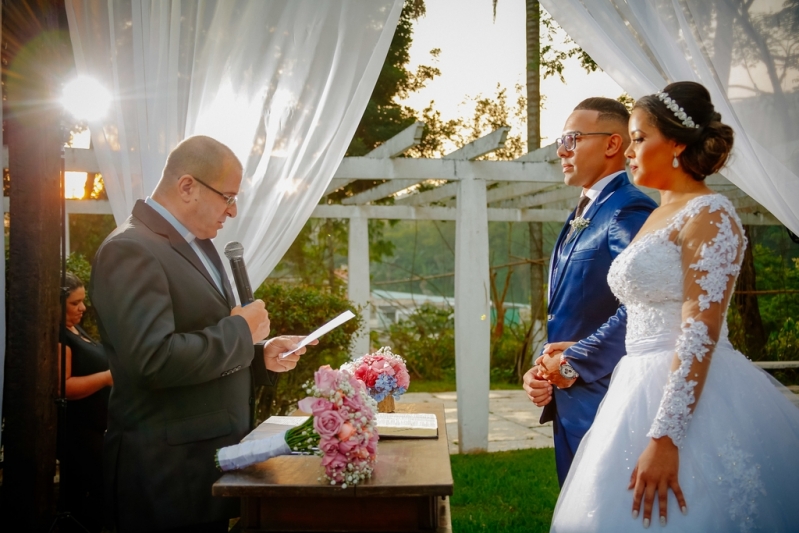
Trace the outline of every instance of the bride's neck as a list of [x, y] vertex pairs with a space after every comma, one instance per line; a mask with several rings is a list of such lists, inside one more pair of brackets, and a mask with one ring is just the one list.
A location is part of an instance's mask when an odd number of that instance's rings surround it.
[[687, 202], [696, 197], [714, 193], [703, 181], [698, 181], [691, 179], [688, 181], [682, 181], [673, 184], [676, 186], [660, 190], [661, 200], [660, 206], [664, 206], [672, 204], [682, 204]]

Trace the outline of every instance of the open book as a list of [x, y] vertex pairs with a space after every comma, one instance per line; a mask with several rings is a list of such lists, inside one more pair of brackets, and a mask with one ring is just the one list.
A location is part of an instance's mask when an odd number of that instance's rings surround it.
[[[380, 438], [390, 439], [395, 438], [438, 438], [438, 428], [436, 415], [431, 413], [377, 413], [377, 427]], [[283, 432], [304, 422], [308, 416], [271, 416], [246, 437], [243, 441], [268, 437], [273, 434]]]

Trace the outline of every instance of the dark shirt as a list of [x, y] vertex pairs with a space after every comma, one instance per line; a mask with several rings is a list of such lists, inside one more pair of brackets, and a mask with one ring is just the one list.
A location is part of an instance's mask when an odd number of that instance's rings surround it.
[[[89, 375], [109, 370], [108, 358], [102, 345], [94, 341], [79, 325], [75, 327], [81, 335], [77, 335], [66, 328], [62, 328], [62, 339], [71, 350], [72, 358], [71, 368], [73, 377]], [[102, 431], [106, 430], [107, 422], [108, 401], [111, 388], [105, 387], [85, 398], [70, 401], [67, 420], [70, 427]]]

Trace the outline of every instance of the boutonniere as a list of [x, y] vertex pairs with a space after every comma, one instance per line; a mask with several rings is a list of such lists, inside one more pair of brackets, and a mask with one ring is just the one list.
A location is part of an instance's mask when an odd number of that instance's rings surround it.
[[574, 238], [578, 232], [582, 231], [590, 225], [590, 220], [581, 216], [577, 217], [571, 221], [569, 223], [572, 229], [571, 234], [571, 238]]

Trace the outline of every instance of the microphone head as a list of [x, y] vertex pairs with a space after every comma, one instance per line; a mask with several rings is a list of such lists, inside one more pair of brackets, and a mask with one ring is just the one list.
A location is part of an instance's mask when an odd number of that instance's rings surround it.
[[230, 260], [243, 258], [243, 247], [240, 242], [232, 241], [227, 243], [224, 249], [224, 253], [226, 257]]

